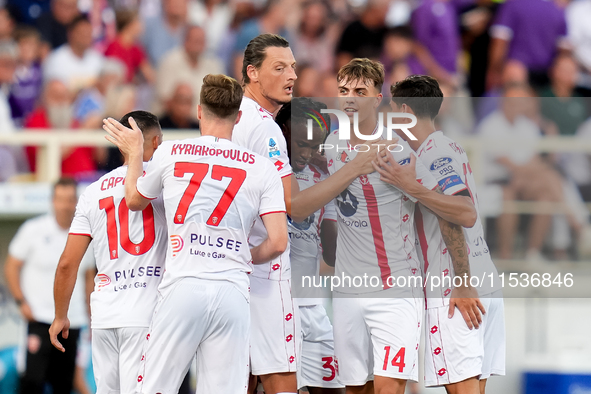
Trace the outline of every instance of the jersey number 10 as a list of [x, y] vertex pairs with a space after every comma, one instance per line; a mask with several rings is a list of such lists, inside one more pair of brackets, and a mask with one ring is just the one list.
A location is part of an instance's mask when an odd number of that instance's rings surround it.
[[154, 214], [152, 205], [150, 204], [142, 211], [144, 239], [139, 243], [135, 243], [131, 241], [129, 233], [129, 210], [125, 198], [122, 199], [117, 210], [115, 206], [114, 197], [110, 197], [104, 198], [99, 201], [99, 208], [106, 211], [107, 219], [107, 231], [110, 260], [118, 259], [118, 233], [116, 216], [118, 214], [121, 231], [119, 242], [122, 248], [131, 255], [138, 256], [143, 254], [150, 250], [154, 244], [155, 240], [155, 235]]

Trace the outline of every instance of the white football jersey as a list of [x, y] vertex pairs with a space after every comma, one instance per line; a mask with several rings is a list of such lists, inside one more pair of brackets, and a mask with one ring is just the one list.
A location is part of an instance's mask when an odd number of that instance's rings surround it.
[[194, 277], [211, 280], [226, 280], [234, 283], [247, 298], [249, 282], [247, 274], [252, 271], [252, 262], [248, 240], [248, 235], [255, 221], [262, 215], [275, 212], [286, 212], [281, 181], [273, 165], [260, 156], [227, 140], [209, 136], [199, 138], [164, 142], [150, 161], [143, 177], [138, 179], [137, 191], [147, 198], [156, 198], [162, 191], [170, 241], [166, 257], [167, 268], [160, 288], [166, 287], [183, 277]]
[[[281, 178], [291, 175], [292, 171], [289, 161], [286, 141], [280, 128], [274, 120], [273, 115], [249, 97], [243, 97], [240, 108], [242, 114], [239, 123], [234, 127], [232, 141], [237, 144], [268, 158], [275, 167]], [[291, 278], [291, 271], [288, 248], [281, 256], [265, 264], [256, 265], [252, 274], [254, 276], [275, 280], [286, 280]], [[268, 236], [260, 218], [255, 223], [249, 237], [250, 246], [257, 246]]]
[[70, 228], [70, 234], [82, 234], [91, 236], [97, 268], [94, 291], [91, 296], [91, 327], [97, 329], [128, 327], [148, 327], [157, 301], [157, 290], [164, 272], [165, 255], [167, 246], [167, 232], [162, 198], [156, 198], [143, 212], [133, 212], [128, 209], [125, 200], [125, 189], [124, 182], [127, 172], [127, 166], [122, 166], [108, 173], [87, 187], [78, 202], [75, 217]]
[[[449, 299], [452, 288], [450, 281], [442, 278], [454, 278], [454, 272], [452, 262], [441, 234], [437, 217], [422, 205], [416, 211], [416, 222], [418, 241], [418, 249], [423, 265], [423, 272], [426, 279], [427, 308], [438, 307], [449, 304]], [[440, 130], [429, 136], [421, 145], [417, 151], [420, 160], [436, 179], [444, 194], [453, 195], [464, 190], [468, 191], [478, 212], [478, 202], [474, 179], [467, 155], [461, 146], [444, 135]], [[498, 273], [491, 258], [490, 252], [484, 237], [484, 233], [479, 213], [474, 227], [464, 229], [464, 235], [468, 250], [471, 276], [477, 276], [482, 284], [477, 288], [480, 296], [488, 295], [500, 288]], [[429, 285], [439, 283], [433, 276], [440, 277], [442, 285], [436, 286]]]
[[[336, 209], [338, 217], [338, 230], [335, 277], [357, 276], [362, 278], [361, 285], [347, 282], [338, 291], [350, 293], [368, 293], [397, 287], [400, 292], [416, 294], [415, 288], [422, 287], [420, 280], [404, 284], [402, 277], [420, 276], [420, 266], [415, 246], [414, 211], [416, 201], [393, 186], [380, 180], [380, 173], [374, 172], [355, 179], [336, 199]], [[338, 131], [330, 135], [325, 144], [339, 148], [326, 150], [329, 173], [333, 174], [356, 156], [357, 152], [345, 140], [338, 140]], [[437, 186], [437, 182], [418, 159], [416, 163], [416, 180], [431, 190]], [[402, 165], [410, 163], [410, 154], [415, 154], [406, 142], [401, 140], [397, 143], [403, 148], [400, 152], [392, 152], [394, 159]]]
[[[290, 251], [290, 259], [292, 270], [292, 287], [296, 287], [296, 297], [301, 295], [307, 298], [299, 298], [298, 305], [303, 306], [307, 306], [321, 304], [321, 300], [311, 297], [317, 297], [322, 295], [318, 293], [319, 288], [297, 288], [302, 285], [302, 278], [305, 276], [310, 278], [319, 277], [319, 265], [322, 254], [320, 231], [321, 224], [323, 220], [331, 220], [336, 221], [336, 213], [334, 203], [332, 200], [324, 207], [311, 215], [303, 221], [298, 223], [289, 220]], [[327, 178], [327, 175], [314, 165], [308, 164], [302, 171], [294, 174], [298, 182], [300, 190], [304, 190]]]

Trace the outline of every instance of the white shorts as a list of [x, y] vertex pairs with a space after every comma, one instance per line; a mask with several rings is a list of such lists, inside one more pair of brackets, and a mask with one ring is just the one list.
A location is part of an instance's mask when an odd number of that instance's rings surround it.
[[333, 328], [327, 315], [326, 311], [322, 305], [313, 305], [309, 306], [299, 306], [301, 320], [302, 338], [302, 348], [299, 366], [297, 373], [298, 388], [308, 387], [339, 388], [344, 387], [337, 380], [338, 368], [334, 355], [334, 345]]
[[196, 394], [222, 393], [247, 393], [249, 365], [248, 360], [248, 342], [250, 326], [250, 311], [247, 299], [232, 283], [221, 280], [206, 280], [194, 278], [183, 278], [165, 289], [157, 303], [147, 339], [138, 377], [137, 391], [146, 394], [176, 394], [187, 372], [195, 353], [197, 361]]
[[339, 382], [347, 386], [360, 386], [373, 379], [373, 375], [416, 381], [418, 380], [418, 347], [420, 339], [420, 330], [425, 300], [410, 298], [333, 298], [335, 352], [339, 367]]
[[452, 318], [448, 318], [449, 307], [445, 306], [428, 309], [426, 314], [425, 329], [425, 386], [440, 386], [459, 382], [475, 376], [481, 379], [486, 379], [492, 375], [505, 375], [505, 340], [504, 307], [502, 298], [484, 297], [480, 299], [486, 312], [482, 317], [483, 321], [479, 329], [469, 330], [460, 312], [456, 309]]
[[250, 358], [252, 375], [264, 375], [274, 373], [296, 372], [301, 345], [301, 337], [299, 311], [292, 298], [290, 280], [277, 281], [250, 276], [250, 298], [251, 321]]
[[97, 394], [135, 394], [137, 386], [137, 379], [143, 347], [149, 327], [127, 327], [125, 328], [99, 329], [92, 329], [92, 358], [95, 380], [97, 387]]

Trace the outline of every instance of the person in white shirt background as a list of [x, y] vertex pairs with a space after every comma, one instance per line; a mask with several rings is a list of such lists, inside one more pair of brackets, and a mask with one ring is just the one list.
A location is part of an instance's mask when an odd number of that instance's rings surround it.
[[69, 316], [71, 323], [70, 335], [62, 341], [71, 350], [63, 354], [51, 346], [48, 330], [54, 318], [53, 283], [56, 268], [67, 239], [69, 228], [74, 216], [77, 199], [77, 183], [71, 179], [63, 178], [54, 185], [52, 202], [53, 212], [25, 221], [9, 245], [9, 251], [5, 266], [5, 275], [8, 287], [28, 325], [26, 367], [20, 382], [20, 393], [43, 393], [46, 384], [51, 384], [54, 394], [70, 394], [73, 385], [76, 362], [77, 344], [81, 328], [88, 325], [88, 305], [85, 290], [92, 289], [92, 281], [95, 273], [93, 260], [87, 257], [83, 261], [72, 297]]

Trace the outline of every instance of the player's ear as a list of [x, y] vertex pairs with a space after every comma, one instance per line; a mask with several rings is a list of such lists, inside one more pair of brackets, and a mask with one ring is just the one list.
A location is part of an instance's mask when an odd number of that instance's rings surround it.
[[251, 82], [258, 82], [258, 72], [257, 68], [253, 65], [248, 65], [247, 68], [247, 74]]
[[199, 103], [197, 106], [197, 116], [198, 120], [202, 121], [202, 107]]
[[382, 93], [379, 93], [376, 98], [375, 105], [374, 103], [374, 108], [378, 108], [382, 101], [383, 95]]
[[242, 115], [242, 111], [240, 110], [239, 109], [236, 119], [235, 124], [238, 124], [240, 120]]

